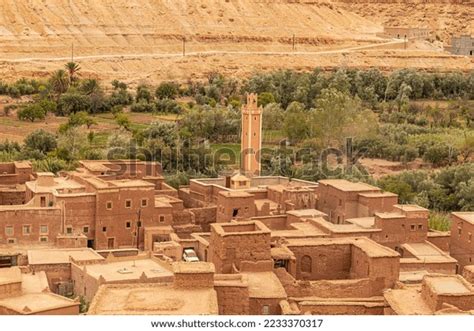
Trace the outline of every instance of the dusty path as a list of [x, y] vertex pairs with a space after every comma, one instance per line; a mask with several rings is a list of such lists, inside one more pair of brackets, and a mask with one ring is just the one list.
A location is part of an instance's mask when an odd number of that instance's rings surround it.
[[[395, 39], [388, 42], [376, 43], [369, 45], [365, 45], [339, 49], [320, 51], [226, 51], [216, 50], [193, 52], [186, 52], [186, 56], [226, 55], [285, 55], [289, 56], [308, 55], [319, 55], [345, 53], [353, 51], [357, 51], [366, 49], [383, 47], [386, 46], [403, 45], [405, 40]], [[99, 55], [75, 56], [73, 60], [94, 60], [98, 59], [103, 60], [118, 58], [119, 59], [158, 58], [172, 58], [183, 57], [183, 53], [145, 53], [141, 54], [109, 54]], [[44, 62], [62, 62], [71, 60], [71, 57], [27, 57], [29, 58], [7, 59], [0, 59], [0, 62], [11, 63]]]

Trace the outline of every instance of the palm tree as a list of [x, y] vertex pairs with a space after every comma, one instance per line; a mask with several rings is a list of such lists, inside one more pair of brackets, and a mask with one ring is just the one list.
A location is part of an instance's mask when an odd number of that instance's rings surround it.
[[56, 96], [56, 100], [59, 100], [59, 97], [68, 90], [70, 82], [65, 71], [61, 69], [56, 71], [55, 71], [50, 78], [50, 83], [52, 92]]
[[77, 63], [73, 62], [68, 62], [65, 66], [65, 67], [69, 74], [70, 82], [72, 85], [75, 80], [76, 78], [75, 76], [80, 69], [80, 67]]

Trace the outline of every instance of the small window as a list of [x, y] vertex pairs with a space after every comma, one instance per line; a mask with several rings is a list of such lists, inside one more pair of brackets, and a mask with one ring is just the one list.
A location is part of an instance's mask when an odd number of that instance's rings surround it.
[[339, 206], [342, 206], [342, 199], [339, 199]]
[[129, 221], [126, 222], [126, 227], [127, 229], [131, 228], [131, 222]]
[[14, 234], [14, 230], [13, 226], [6, 226], [5, 229], [5, 235], [8, 236], [13, 236]]
[[141, 205], [142, 207], [146, 207], [148, 204], [148, 199], [142, 199], [141, 201]]
[[127, 208], [131, 208], [132, 206], [132, 200], [129, 199], [125, 201], [125, 207]]
[[88, 234], [89, 232], [89, 227], [88, 226], [84, 226], [83, 228], [83, 232], [84, 234]]
[[405, 229], [405, 224], [401, 224], [402, 228]]
[[42, 243], [47, 242], [48, 242], [48, 237], [43, 236], [41, 237], [40, 238], [40, 242], [44, 242]]
[[102, 230], [104, 232], [108, 231], [107, 230], [107, 227], [103, 227]]
[[73, 228], [70, 226], [69, 225], [66, 229], [66, 233], [68, 234], [72, 234], [73, 232]]
[[16, 239], [14, 238], [9, 238], [7, 241], [8, 244], [16, 244]]
[[23, 228], [23, 235], [30, 235], [31, 233], [31, 226], [29, 225], [24, 225]]
[[418, 224], [418, 230], [423, 230], [423, 225], [422, 224]]
[[411, 231], [415, 231], [416, 227], [413, 223], [410, 227], [411, 229]]
[[159, 222], [162, 223], [164, 223], [165, 219], [165, 217], [164, 216], [160, 216], [159, 218]]
[[106, 206], [107, 210], [111, 210], [112, 208], [112, 202], [110, 201], [109, 200], [106, 204]]
[[458, 235], [459, 237], [462, 233], [462, 230], [459, 226], [458, 228]]
[[471, 242], [472, 240], [472, 233], [469, 232], [468, 235], [468, 241]]
[[40, 234], [47, 234], [48, 232], [48, 226], [46, 225], [40, 225]]
[[262, 308], [262, 314], [265, 315], [270, 315], [270, 307], [268, 305], [264, 305]]

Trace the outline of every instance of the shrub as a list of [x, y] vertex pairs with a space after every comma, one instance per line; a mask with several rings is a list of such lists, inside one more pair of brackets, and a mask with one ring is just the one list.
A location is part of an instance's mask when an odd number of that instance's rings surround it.
[[149, 113], [156, 111], [156, 107], [154, 103], [149, 103], [143, 100], [140, 101], [132, 104], [130, 108], [132, 112]]
[[23, 120], [28, 120], [32, 122], [36, 120], [42, 120], [46, 117], [46, 113], [40, 105], [36, 104], [32, 104], [22, 108], [17, 114], [19, 119], [25, 121]]

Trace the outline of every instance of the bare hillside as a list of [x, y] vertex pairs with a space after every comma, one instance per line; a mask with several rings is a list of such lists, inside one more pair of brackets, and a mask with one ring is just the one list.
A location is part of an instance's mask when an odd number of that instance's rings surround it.
[[188, 41], [205, 44], [224, 43], [291, 44], [294, 33], [299, 43], [317, 44], [330, 44], [338, 40], [364, 40], [373, 37], [373, 33], [382, 29], [379, 25], [345, 10], [338, 9], [324, 1], [315, 1], [311, 3], [288, 1], [214, 0], [182, 0], [178, 1], [156, 0], [81, 0], [77, 1], [61, 0], [30, 0], [26, 1], [0, 0], [0, 51], [2, 57], [22, 56], [61, 55], [68, 55], [73, 42], [78, 54], [87, 55], [94, 54], [135, 53], [164, 50], [180, 50], [182, 38], [186, 37]]
[[[317, 66], [331, 68], [339, 66], [358, 67], [377, 67], [387, 70], [410, 67], [444, 70], [468, 70], [474, 67], [472, 59], [450, 56], [434, 45], [409, 45], [379, 38], [376, 34], [384, 29], [382, 24], [392, 19], [392, 8], [403, 8], [402, 1], [383, 1], [351, 4], [332, 0], [96, 0], [0, 0], [0, 79], [13, 80], [21, 76], [45, 76], [62, 65], [74, 54], [74, 59], [81, 64], [83, 75], [98, 76], [107, 79], [120, 78], [128, 81], [200, 78], [215, 70], [243, 77], [257, 70], [271, 70], [282, 68], [309, 70]], [[458, 4], [455, 11], [460, 23], [470, 5]], [[183, 57], [183, 40], [185, 40], [186, 57]]]
[[452, 34], [474, 34], [474, 0], [333, 0], [345, 9], [353, 12], [379, 23], [383, 25], [393, 26], [425, 27], [433, 30], [433, 37], [441, 40], [446, 43], [450, 43]]

